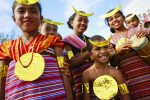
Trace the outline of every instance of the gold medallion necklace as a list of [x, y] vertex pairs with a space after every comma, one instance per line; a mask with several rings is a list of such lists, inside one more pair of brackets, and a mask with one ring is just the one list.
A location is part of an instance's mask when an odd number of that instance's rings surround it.
[[94, 64], [94, 69], [98, 76], [94, 81], [93, 84], [93, 89], [94, 93], [99, 99], [104, 100], [110, 100], [111, 99], [117, 94], [118, 90], [118, 86], [116, 81], [112, 76], [108, 75], [106, 75], [107, 70], [108, 66], [109, 65], [106, 65], [105, 74], [104, 75], [100, 75], [97, 71], [95, 66]]
[[[24, 65], [21, 61], [19, 56], [19, 61], [21, 65], [25, 68], [28, 68], [26, 67], [30, 66], [31, 63], [33, 59], [34, 52], [35, 44], [37, 40], [38, 37], [37, 36], [33, 43], [32, 51], [31, 54], [32, 52], [31, 58], [28, 64], [26, 65]], [[22, 39], [19, 40], [22, 42], [25, 52], [25, 53], [29, 53], [29, 50], [27, 51], [24, 43]]]
[[[23, 45], [24, 47], [25, 53], [24, 55], [22, 52], [21, 56], [17, 62], [15, 68], [15, 72], [14, 70], [16, 77], [17, 77], [21, 80], [26, 81], [33, 81], [37, 79], [43, 74], [45, 67], [45, 61], [43, 57], [43, 56], [38, 53], [33, 53], [38, 51], [34, 51], [35, 47], [35, 43], [36, 43], [38, 39], [38, 35], [33, 42], [33, 44], [31, 52], [30, 53], [30, 49], [26, 50], [24, 43]], [[37, 50], [39, 46], [40, 47], [38, 44], [37, 48]], [[19, 41], [21, 42], [23, 43], [23, 41]], [[21, 47], [20, 50], [22, 49]]]

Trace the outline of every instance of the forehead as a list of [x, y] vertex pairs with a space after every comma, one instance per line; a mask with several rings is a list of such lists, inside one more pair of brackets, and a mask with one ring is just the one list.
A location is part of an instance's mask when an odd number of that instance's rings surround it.
[[108, 19], [113, 17], [117, 15], [122, 15], [118, 12], [116, 12], [116, 13], [108, 18]]
[[15, 6], [15, 10], [18, 9], [38, 9], [38, 8], [37, 4], [29, 5], [17, 4]]
[[77, 19], [88, 20], [88, 17], [84, 16], [81, 16], [77, 14], [75, 17], [75, 19]]
[[55, 28], [58, 26], [51, 24], [47, 23], [43, 23], [42, 26]]
[[57, 27], [57, 26], [52, 24], [46, 23], [41, 24], [44, 26], [51, 27]]

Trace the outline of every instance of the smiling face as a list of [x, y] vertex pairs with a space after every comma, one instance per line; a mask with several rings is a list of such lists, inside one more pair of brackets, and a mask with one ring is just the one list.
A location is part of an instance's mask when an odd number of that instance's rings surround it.
[[124, 18], [118, 11], [117, 13], [108, 18], [108, 24], [112, 29], [116, 30], [121, 29], [124, 25]]
[[41, 22], [42, 17], [41, 16], [40, 11], [37, 5], [38, 4], [28, 5], [16, 4], [15, 8], [14, 9], [14, 14], [13, 18], [16, 24], [20, 27], [23, 32], [28, 32], [28, 33], [30, 32], [37, 31]]
[[86, 30], [88, 26], [88, 18], [84, 16], [76, 15], [74, 19], [71, 21], [71, 25], [73, 28], [75, 32], [75, 33], [79, 34], [83, 34]]
[[[91, 58], [95, 61], [93, 62], [104, 63], [108, 63], [110, 55], [109, 54], [109, 49], [107, 44], [106, 46], [102, 47], [92, 46], [91, 54]], [[96, 41], [99, 42], [103, 42], [101, 41]]]
[[57, 26], [52, 24], [47, 23], [43, 23], [41, 26], [41, 34], [46, 35], [56, 35], [57, 33]]

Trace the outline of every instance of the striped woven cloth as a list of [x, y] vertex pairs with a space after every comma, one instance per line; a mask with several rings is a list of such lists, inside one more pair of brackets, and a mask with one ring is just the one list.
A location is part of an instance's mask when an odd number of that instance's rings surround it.
[[[42, 56], [44, 57], [46, 65], [45, 64], [45, 69], [43, 74], [37, 80], [29, 82], [27, 82], [20, 80], [14, 75], [14, 71], [15, 65], [16, 64], [14, 60], [10, 63], [7, 76], [5, 92], [5, 99], [8, 100], [66, 100], [66, 94], [64, 88], [63, 82], [57, 65], [56, 58], [53, 56], [50, 56], [53, 55], [54, 54], [54, 50], [53, 49], [49, 49], [43, 53]], [[49, 54], [51, 53], [51, 55]]]

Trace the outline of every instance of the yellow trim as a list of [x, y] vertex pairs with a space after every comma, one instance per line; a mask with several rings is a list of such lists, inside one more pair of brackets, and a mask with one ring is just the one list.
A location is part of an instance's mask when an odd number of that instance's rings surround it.
[[102, 16], [103, 18], [107, 18], [110, 17], [116, 13], [121, 9], [121, 5], [118, 6], [112, 11]]
[[64, 57], [63, 56], [59, 56], [58, 58], [57, 56], [57, 62], [59, 67], [63, 67], [64, 65]]
[[36, 3], [40, 1], [38, 0], [16, 0], [17, 3], [27, 5], [31, 5]]
[[79, 16], [84, 16], [88, 17], [93, 15], [95, 13], [88, 13], [90, 14], [84, 13], [79, 11], [73, 7], [72, 7], [76, 14], [81, 15]]
[[43, 19], [43, 22], [50, 23], [48, 24], [57, 25], [55, 26], [59, 25], [63, 25], [64, 23], [59, 22], [55, 22], [48, 19]]
[[74, 55], [72, 51], [68, 51], [67, 54], [69, 59], [72, 59], [70, 58], [74, 57]]
[[7, 75], [8, 65], [0, 65], [0, 77], [6, 77]]
[[129, 91], [126, 84], [124, 83], [118, 86], [118, 87], [121, 94], [125, 94], [129, 93]]
[[89, 93], [90, 92], [89, 87], [89, 83], [84, 83], [84, 88], [85, 86], [84, 90], [85, 88], [85, 93]]
[[89, 42], [93, 45], [99, 47], [103, 47], [109, 44], [111, 37], [112, 39], [112, 34], [108, 39], [108, 40], [100, 42], [93, 41], [89, 39]]

